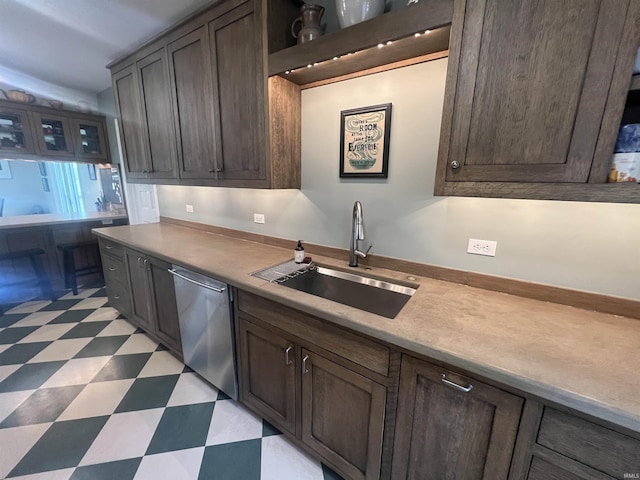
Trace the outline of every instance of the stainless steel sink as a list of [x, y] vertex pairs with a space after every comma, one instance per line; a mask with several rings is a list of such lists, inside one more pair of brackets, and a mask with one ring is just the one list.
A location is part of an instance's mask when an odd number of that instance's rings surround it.
[[365, 276], [356, 273], [346, 272], [319, 266], [313, 266], [292, 277], [277, 281], [282, 285], [356, 308], [389, 318], [395, 318], [417, 289], [417, 285], [409, 286]]

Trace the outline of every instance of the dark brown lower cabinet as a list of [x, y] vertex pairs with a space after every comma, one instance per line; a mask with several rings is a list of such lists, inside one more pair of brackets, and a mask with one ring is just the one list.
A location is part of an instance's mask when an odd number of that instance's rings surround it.
[[279, 428], [292, 434], [296, 435], [296, 354], [293, 342], [252, 323], [240, 318], [238, 322], [238, 330], [240, 349], [241, 363], [244, 367], [240, 372], [241, 395], [244, 403], [250, 406]]
[[399, 392], [399, 403], [392, 466], [392, 479], [436, 480], [459, 479], [472, 480], [506, 480], [508, 476], [524, 399], [498, 389], [409, 356], [403, 356]]
[[344, 366], [306, 349], [302, 349], [302, 441], [323, 457], [331, 459], [351, 479], [379, 479], [385, 414], [386, 388]]
[[171, 264], [131, 249], [125, 248], [124, 257], [131, 289], [131, 305], [132, 309], [130, 319], [148, 333], [155, 337], [177, 354], [182, 354], [178, 315], [173, 278], [168, 271]]
[[[240, 401], [283, 431], [296, 438], [300, 445], [317, 456], [347, 479], [371, 480], [380, 478], [388, 391], [395, 388], [398, 380], [369, 372], [360, 364], [336, 354], [344, 345], [349, 347], [343, 354], [358, 357], [364, 354], [368, 358], [381, 347], [364, 338], [359, 349], [353, 334], [340, 331], [326, 324], [321, 328], [316, 319], [241, 292], [238, 298], [239, 312], [237, 319]], [[332, 335], [340, 335], [344, 344], [328, 342], [328, 338], [337, 339]], [[259, 314], [266, 321], [244, 313], [243, 309]], [[297, 336], [306, 333], [312, 342]], [[378, 362], [384, 363], [384, 359], [378, 358]]]

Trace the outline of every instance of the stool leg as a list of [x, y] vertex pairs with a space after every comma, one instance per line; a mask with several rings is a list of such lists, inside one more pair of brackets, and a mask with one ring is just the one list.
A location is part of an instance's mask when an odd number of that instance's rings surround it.
[[74, 296], [78, 294], [77, 283], [75, 271], [74, 249], [65, 249], [63, 253], [64, 274], [65, 278], [65, 288], [70, 288], [73, 292]]
[[47, 296], [53, 301], [58, 300], [54, 293], [49, 279], [44, 270], [40, 262], [39, 256], [32, 255], [30, 258], [31, 263], [34, 271], [37, 276], [39, 285], [42, 291], [43, 295]]

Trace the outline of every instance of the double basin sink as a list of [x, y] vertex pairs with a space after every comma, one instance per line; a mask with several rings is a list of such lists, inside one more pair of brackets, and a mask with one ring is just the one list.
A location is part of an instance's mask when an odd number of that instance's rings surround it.
[[417, 289], [417, 285], [404, 285], [359, 274], [311, 264], [309, 267], [296, 273], [277, 280], [281, 285], [314, 295], [388, 318], [395, 318]]

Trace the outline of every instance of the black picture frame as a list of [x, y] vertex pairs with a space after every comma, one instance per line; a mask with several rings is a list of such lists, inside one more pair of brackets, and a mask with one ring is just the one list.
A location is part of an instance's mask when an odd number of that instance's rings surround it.
[[388, 166], [392, 105], [392, 103], [383, 104], [341, 111], [339, 170], [339, 178], [388, 178]]

